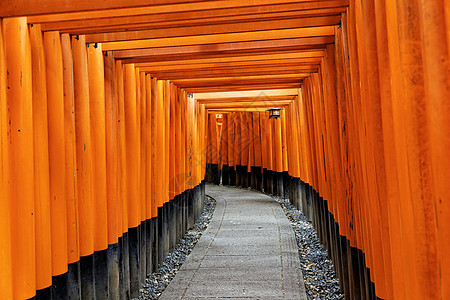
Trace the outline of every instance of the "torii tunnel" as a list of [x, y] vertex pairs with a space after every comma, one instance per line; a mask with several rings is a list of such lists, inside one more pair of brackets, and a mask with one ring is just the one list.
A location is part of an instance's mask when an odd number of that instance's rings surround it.
[[[140, 286], [198, 217], [203, 204], [205, 182], [246, 187], [289, 198], [311, 220], [334, 263], [346, 299], [450, 299], [450, 83], [450, 0], [111, 0], [107, 1], [69, 0], [1, 0], [0, 11], [0, 299], [125, 299], [138, 297]], [[268, 108], [280, 107], [280, 118], [269, 118]]]

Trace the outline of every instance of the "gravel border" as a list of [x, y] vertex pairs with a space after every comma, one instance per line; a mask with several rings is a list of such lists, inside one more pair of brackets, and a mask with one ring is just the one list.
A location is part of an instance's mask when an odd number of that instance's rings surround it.
[[328, 253], [320, 242], [315, 229], [310, 222], [309, 223], [301, 211], [289, 203], [289, 199], [284, 199], [272, 196], [282, 207], [294, 230], [297, 242], [300, 261], [303, 277], [305, 283], [306, 293], [309, 300], [338, 300], [345, 299], [344, 295], [341, 291], [339, 285], [339, 280], [336, 276], [333, 263], [328, 257]]
[[170, 282], [173, 279], [183, 263], [191, 252], [210, 222], [216, 205], [216, 200], [206, 194], [204, 202], [204, 209], [200, 217], [194, 225], [193, 229], [189, 230], [171, 253], [168, 253], [158, 272], [152, 273], [146, 278], [146, 282], [141, 290], [141, 296], [134, 299], [145, 300], [157, 300]]

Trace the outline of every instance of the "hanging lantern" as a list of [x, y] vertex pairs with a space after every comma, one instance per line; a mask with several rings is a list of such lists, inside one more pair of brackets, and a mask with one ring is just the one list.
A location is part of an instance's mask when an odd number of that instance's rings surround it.
[[218, 124], [222, 124], [222, 114], [216, 114], [216, 120]]
[[278, 119], [276, 118], [280, 118], [280, 114], [281, 108], [275, 107], [273, 108], [271, 108], [266, 111], [269, 111], [269, 119], [273, 118]]

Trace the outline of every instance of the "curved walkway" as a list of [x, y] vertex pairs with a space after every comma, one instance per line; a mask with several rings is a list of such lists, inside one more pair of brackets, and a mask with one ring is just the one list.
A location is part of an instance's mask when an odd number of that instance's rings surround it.
[[190, 299], [306, 299], [306, 297], [294, 232], [279, 204], [270, 197], [258, 192], [220, 186], [207, 185], [205, 193], [216, 199], [217, 203], [213, 217], [207, 229], [173, 280], [161, 296], [161, 300]]

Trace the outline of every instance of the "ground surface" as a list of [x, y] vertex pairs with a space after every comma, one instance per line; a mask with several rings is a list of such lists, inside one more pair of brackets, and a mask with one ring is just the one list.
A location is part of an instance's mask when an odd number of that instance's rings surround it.
[[163, 293], [160, 298], [165, 300], [184, 299], [262, 299], [272, 300], [279, 299], [306, 299], [305, 289], [300, 269], [300, 264], [294, 231], [279, 204], [269, 196], [257, 192], [228, 187], [208, 185], [206, 193], [216, 199], [217, 203], [213, 217], [207, 229], [172, 281]]

